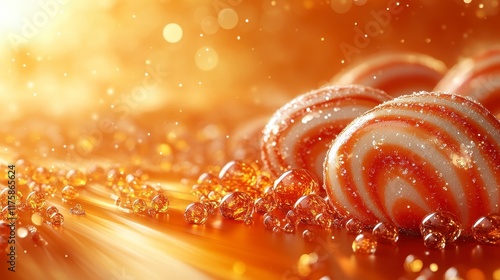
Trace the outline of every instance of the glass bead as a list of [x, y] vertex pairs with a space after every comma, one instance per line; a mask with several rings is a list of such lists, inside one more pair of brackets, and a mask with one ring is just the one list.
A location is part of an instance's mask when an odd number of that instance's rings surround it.
[[257, 214], [263, 215], [274, 210], [275, 208], [274, 201], [266, 197], [262, 197], [255, 200], [254, 205], [254, 209]]
[[275, 233], [280, 233], [281, 232], [281, 228], [278, 226], [276, 226], [272, 228], [272, 231]]
[[143, 198], [150, 199], [156, 194], [156, 191], [151, 185], [145, 184], [141, 186], [141, 188], [139, 192], [139, 196]]
[[362, 223], [358, 220], [354, 218], [349, 218], [345, 224], [346, 229], [349, 233], [354, 234], [360, 234], [362, 231]]
[[76, 204], [75, 206], [69, 209], [69, 213], [75, 215], [81, 216], [85, 216], [86, 214], [86, 213], [81, 204]]
[[263, 220], [264, 227], [267, 229], [271, 230], [275, 227], [279, 227], [280, 225], [280, 220], [276, 217], [272, 215], [266, 215]]
[[332, 227], [333, 221], [333, 216], [327, 212], [323, 212], [325, 213], [321, 213], [317, 214], [314, 220], [316, 225], [317, 225], [324, 229], [328, 229]]
[[168, 197], [163, 194], [158, 194], [152, 198], [151, 203], [152, 208], [159, 213], [165, 213], [168, 211], [169, 205], [169, 201]]
[[43, 167], [36, 167], [38, 168], [34, 169], [32, 176], [33, 181], [34, 181], [39, 184], [45, 184], [49, 183], [49, 180], [51, 176], [51, 172], [45, 168]]
[[257, 181], [257, 173], [255, 169], [250, 165], [240, 161], [231, 161], [224, 165], [219, 173], [220, 182], [222, 186], [225, 191], [233, 191], [237, 189], [242, 187], [249, 188], [253, 188]]
[[46, 212], [46, 216], [50, 218], [51, 215], [60, 211], [58, 209], [56, 206], [49, 206], [48, 208], [47, 206]]
[[500, 215], [496, 214], [491, 214], [484, 217], [479, 218], [474, 224], [472, 228], [472, 233], [475, 240], [485, 244], [500, 245]]
[[295, 227], [300, 224], [300, 219], [297, 214], [296, 214], [294, 210], [290, 210], [286, 213], [286, 217], [285, 218], [287, 222], [291, 224]]
[[282, 174], [274, 183], [273, 190], [275, 200], [278, 208], [285, 210], [289, 210], [292, 209], [297, 200], [305, 195], [314, 194], [319, 191], [319, 184], [312, 173], [304, 169], [292, 169]]
[[72, 169], [68, 171], [66, 175], [67, 184], [71, 185], [75, 187], [81, 187], [86, 185], [87, 181], [87, 177], [85, 173], [77, 169]]
[[159, 212], [154, 209], [155, 208], [150, 207], [148, 209], [147, 207], [146, 213], [148, 216], [153, 218], [154, 216], [155, 218], [158, 213]]
[[78, 193], [74, 187], [70, 185], [68, 185], [64, 187], [61, 192], [63, 200], [63, 201], [67, 201], [76, 199], [77, 198], [79, 194]]
[[307, 229], [302, 232], [302, 236], [306, 241], [310, 242], [314, 241], [315, 237], [315, 233], [310, 230]]
[[283, 231], [287, 233], [294, 233], [296, 231], [296, 227], [292, 224], [290, 223], [286, 223], [283, 227]]
[[315, 218], [318, 214], [326, 211], [327, 207], [326, 202], [318, 195], [313, 194], [309, 194], [301, 197], [297, 200], [294, 206], [294, 211], [301, 220], [306, 223], [313, 223]]
[[53, 184], [43, 184], [41, 187], [41, 188], [45, 195], [50, 197], [54, 197], [57, 191], [57, 185]]
[[428, 215], [423, 219], [420, 225], [420, 231], [422, 236], [424, 237], [433, 232], [437, 232], [443, 235], [447, 243], [455, 241], [459, 237], [461, 233], [461, 228], [456, 217], [452, 213], [445, 211], [435, 212]]
[[44, 194], [41, 192], [34, 191], [30, 193], [29, 193], [26, 199], [26, 201], [29, 207], [34, 210], [38, 210], [42, 208], [45, 204], [46, 202]]
[[377, 243], [376, 238], [372, 235], [367, 233], [363, 233], [356, 236], [356, 237], [352, 244], [352, 249], [355, 254], [359, 254], [364, 255], [374, 254], [377, 248]]
[[446, 244], [446, 239], [444, 235], [439, 232], [434, 231], [436, 232], [431, 232], [424, 236], [424, 244], [427, 248], [434, 249], [444, 249]]
[[250, 226], [254, 224], [253, 217], [250, 215], [248, 215], [245, 219], [244, 221], [245, 225]]
[[399, 238], [399, 234], [397, 228], [393, 225], [389, 223], [382, 222], [378, 222], [375, 226], [372, 231], [372, 234], [376, 237], [378, 241], [388, 243], [395, 243], [397, 242]]
[[227, 219], [240, 220], [244, 220], [247, 215], [252, 211], [253, 205], [253, 200], [250, 196], [243, 192], [234, 192], [226, 195], [222, 200], [219, 207], [220, 212], [223, 217]]
[[144, 200], [139, 198], [140, 199], [135, 199], [132, 204], [132, 209], [134, 213], [142, 213], [147, 210], [147, 205], [145, 201]]
[[57, 212], [50, 216], [50, 221], [52, 225], [57, 227], [63, 225], [64, 221], [64, 217], [61, 213]]
[[210, 215], [215, 214], [216, 209], [218, 209], [220, 204], [221, 203], [217, 203], [219, 202], [209, 200], [207, 196], [204, 196], [200, 197], [200, 202], [205, 205], [205, 206], [209, 212]]
[[194, 202], [187, 206], [185, 210], [184, 215], [185, 220], [189, 223], [196, 224], [202, 224], [206, 222], [208, 218], [208, 211], [204, 204], [198, 202]]

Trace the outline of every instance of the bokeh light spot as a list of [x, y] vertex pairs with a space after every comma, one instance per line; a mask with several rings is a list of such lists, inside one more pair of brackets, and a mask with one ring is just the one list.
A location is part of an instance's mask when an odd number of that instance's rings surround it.
[[183, 34], [183, 30], [182, 29], [178, 24], [174, 23], [170, 23], [165, 26], [163, 30], [163, 36], [166, 41], [170, 43], [175, 43], [179, 42], [182, 38]]

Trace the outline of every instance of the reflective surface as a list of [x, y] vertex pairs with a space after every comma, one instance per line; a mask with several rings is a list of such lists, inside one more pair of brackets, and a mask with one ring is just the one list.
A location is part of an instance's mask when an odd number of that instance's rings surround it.
[[[37, 186], [49, 194], [43, 207], [56, 206], [65, 219], [60, 226], [49, 225], [52, 214], [19, 211], [16, 227], [16, 273], [8, 271], [7, 255], [1, 254], [0, 275], [2, 279], [317, 279], [412, 279], [422, 275], [437, 279], [459, 275], [465, 279], [500, 279], [500, 247], [459, 240], [440, 251], [425, 247], [422, 238], [400, 235], [397, 245], [378, 243], [374, 255], [356, 255], [351, 251], [355, 236], [342, 229], [323, 230], [319, 227], [301, 225], [293, 234], [265, 229], [262, 216], [255, 214], [253, 223], [223, 219], [217, 210], [204, 225], [188, 224], [183, 216], [185, 207], [198, 199], [190, 191], [200, 173], [219, 169], [230, 160], [243, 159], [249, 162], [259, 158], [259, 134], [273, 112], [298, 95], [328, 83], [333, 76], [368, 57], [383, 51], [407, 51], [425, 54], [442, 61], [449, 69], [460, 59], [499, 42], [500, 9], [498, 1], [374, 1], [168, 1], [106, 1], [6, 0], [0, 2], [0, 155], [6, 165], [22, 158], [53, 172], [77, 169], [83, 172], [93, 170], [94, 181], [88, 179], [85, 186], [74, 186], [78, 194], [61, 192], [66, 185]], [[116, 166], [142, 170], [143, 181], [169, 198], [167, 213], [132, 213], [133, 200], [128, 202], [101, 178]], [[28, 178], [17, 177], [17, 183], [25, 201], [33, 186], [22, 185]], [[1, 190], [7, 187], [7, 171], [2, 168]], [[81, 178], [75, 174], [66, 179], [78, 184]], [[113, 175], [121, 182], [128, 180], [118, 172]], [[37, 181], [50, 180], [38, 173]], [[313, 233], [302, 236], [306, 228]]]

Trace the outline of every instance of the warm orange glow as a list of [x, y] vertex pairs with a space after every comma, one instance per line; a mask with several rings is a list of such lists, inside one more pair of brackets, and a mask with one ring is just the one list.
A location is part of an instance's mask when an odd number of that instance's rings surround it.
[[[404, 246], [381, 245], [371, 259], [352, 255], [351, 243], [356, 238], [339, 229], [322, 230], [312, 225], [303, 225], [294, 233], [265, 230], [262, 216], [240, 222], [224, 220], [215, 208], [204, 225], [186, 223], [183, 213], [188, 205], [198, 199], [191, 189], [202, 172], [218, 173], [225, 163], [235, 159], [260, 160], [260, 132], [274, 111], [296, 96], [326, 83], [336, 74], [380, 51], [408, 50], [437, 57], [449, 66], [478, 49], [500, 42], [498, 1], [363, 1], [359, 0], [297, 1], [201, 0], [194, 1], [136, 0], [1, 0], [0, 5], [0, 192], [7, 188], [7, 166], [23, 158], [40, 169], [38, 175], [16, 178], [21, 199], [17, 230], [17, 271], [14, 277], [8, 271], [4, 256], [0, 258], [0, 279], [174, 279], [296, 279], [302, 277], [333, 279], [354, 278], [369, 279], [411, 278], [427, 268], [440, 277], [454, 263], [471, 264], [467, 275], [499, 278], [498, 248], [484, 246], [482, 255], [472, 257], [470, 245], [425, 256], [426, 249], [419, 238], [403, 237]], [[260, 178], [258, 188], [251, 189], [247, 183], [236, 186], [261, 194], [275, 181]], [[155, 207], [163, 211], [151, 211], [153, 199], [160, 192], [169, 198]], [[225, 192], [206, 194], [206, 200], [220, 200]], [[308, 241], [301, 236], [306, 228], [316, 233]], [[467, 167], [467, 158], [456, 157], [456, 165]], [[1, 203], [1, 215], [8, 215], [8, 206]], [[411, 254], [420, 256], [405, 264], [405, 257]], [[64, 218], [48, 211], [54, 205]]]

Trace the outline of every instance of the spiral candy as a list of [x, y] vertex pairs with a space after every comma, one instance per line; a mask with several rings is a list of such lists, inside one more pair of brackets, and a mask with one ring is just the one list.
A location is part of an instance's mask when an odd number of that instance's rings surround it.
[[330, 144], [337, 134], [353, 120], [364, 112], [383, 102], [392, 98], [380, 90], [358, 85], [351, 85], [347, 86], [330, 86], [309, 92], [298, 97], [286, 104], [275, 113], [264, 129], [261, 147], [261, 155], [264, 164], [275, 177], [292, 168], [301, 168], [309, 170], [316, 175], [317, 179], [321, 180], [323, 172], [322, 168], [325, 156]]
[[500, 122], [490, 112], [477, 102], [462, 96], [450, 94], [421, 92], [396, 98], [382, 104], [367, 112], [355, 120], [339, 134], [328, 152], [324, 166], [324, 184], [331, 203], [341, 214], [348, 215], [358, 219], [368, 225], [373, 225], [380, 221], [392, 223], [409, 232], [417, 233], [420, 223], [426, 214], [437, 211], [448, 211], [456, 216], [465, 229], [470, 229], [474, 222], [481, 216], [500, 211]]
[[384, 53], [364, 59], [361, 63], [356, 64], [333, 78], [332, 84], [360, 84], [383, 90], [393, 97], [395, 97], [423, 90], [432, 90], [445, 74], [448, 69], [443, 62], [427, 55], [414, 53]]
[[500, 46], [488, 50], [471, 57], [463, 60], [450, 69], [450, 70], [437, 85], [435, 91], [445, 91], [471, 97], [483, 105], [495, 115], [500, 118]]

